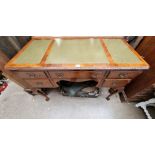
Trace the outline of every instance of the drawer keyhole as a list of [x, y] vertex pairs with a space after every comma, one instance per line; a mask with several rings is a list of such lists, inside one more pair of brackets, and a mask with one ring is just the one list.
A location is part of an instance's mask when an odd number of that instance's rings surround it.
[[113, 81], [112, 86], [115, 87], [116, 85], [115, 81], [114, 83]]

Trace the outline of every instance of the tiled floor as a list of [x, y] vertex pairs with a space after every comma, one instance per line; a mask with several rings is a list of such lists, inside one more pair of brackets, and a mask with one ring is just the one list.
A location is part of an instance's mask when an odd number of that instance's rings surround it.
[[103, 89], [101, 95], [97, 98], [89, 98], [69, 97], [65, 97], [60, 94], [58, 90], [51, 90], [51, 91], [48, 96], [50, 97], [50, 101], [46, 102], [43, 97], [39, 96], [32, 96], [23, 91], [23, 89], [12, 82], [9, 82], [9, 86], [0, 96], [0, 118], [95, 118], [93, 119], [100, 118], [120, 118], [124, 119], [133, 118], [145, 118], [145, 116], [142, 110], [135, 107], [134, 104], [127, 104], [121, 103], [119, 98], [117, 94], [113, 96], [112, 96], [110, 101], [106, 101], [105, 96], [108, 94], [107, 89]]

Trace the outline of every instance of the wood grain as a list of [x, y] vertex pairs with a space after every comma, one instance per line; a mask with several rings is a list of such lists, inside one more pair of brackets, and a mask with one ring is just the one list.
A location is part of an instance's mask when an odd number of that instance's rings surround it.
[[54, 40], [52, 40], [47, 49], [44, 56], [43, 57], [40, 63], [40, 66], [44, 65], [46, 60], [48, 56], [51, 51], [52, 46], [54, 42]]
[[114, 62], [111, 55], [108, 50], [104, 42], [103, 38], [100, 38], [100, 41], [102, 45], [104, 50], [105, 50], [105, 53], [110, 63], [110, 64], [114, 64]]
[[[84, 81], [89, 80], [94, 80], [98, 82], [97, 87], [102, 87], [121, 88], [121, 89], [124, 87], [143, 70], [148, 70], [149, 66], [146, 62], [126, 41], [121, 38], [111, 37], [94, 36], [76, 37], [41, 37], [37, 36], [39, 37], [32, 37], [32, 40], [22, 48], [19, 52], [5, 67], [6, 69], [12, 71], [25, 72], [30, 72], [35, 74], [33, 79], [31, 74], [29, 77], [28, 75], [25, 79], [23, 74], [19, 79], [19, 81], [24, 79], [25, 84], [26, 83], [30, 85], [27, 87], [36, 88], [53, 88], [58, 87], [57, 81], [58, 82], [61, 80], [66, 80], [76, 82]], [[108, 63], [80, 63], [78, 66], [74, 63], [70, 63], [62, 64], [64, 63], [56, 64], [46, 64], [47, 59], [51, 51], [52, 53], [53, 51], [52, 47], [53, 49], [54, 40], [58, 38], [63, 40], [67, 40], [80, 39], [88, 39], [92, 38], [100, 40], [99, 41], [99, 45], [97, 46], [101, 46], [101, 51], [105, 52], [105, 55], [108, 61]], [[38, 64], [16, 64], [14, 63], [17, 58], [22, 54], [27, 47], [31, 46], [31, 42], [34, 40], [45, 40], [43, 39], [49, 40], [47, 39], [51, 40], [50, 44], [48, 46], [45, 51], [40, 63]], [[114, 62], [114, 60], [104, 41], [105, 38], [111, 39], [114, 41], [113, 39], [117, 39], [122, 40], [126, 47], [129, 48], [133, 55], [134, 54], [138, 59], [138, 63], [118, 63]], [[125, 77], [121, 76], [120, 77], [120, 73], [127, 74]], [[80, 52], [79, 50], [79, 56], [81, 53]], [[132, 74], [130, 73], [134, 71]]]

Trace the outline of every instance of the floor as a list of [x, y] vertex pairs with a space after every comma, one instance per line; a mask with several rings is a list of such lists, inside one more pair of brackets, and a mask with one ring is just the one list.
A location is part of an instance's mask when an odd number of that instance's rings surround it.
[[112, 96], [110, 101], [106, 101], [105, 97], [108, 93], [107, 89], [104, 88], [101, 93], [101, 95], [97, 98], [88, 98], [70, 97], [66, 97], [61, 95], [58, 90], [51, 90], [51, 91], [48, 96], [50, 97], [50, 101], [45, 101], [43, 97], [39, 96], [32, 96], [23, 91], [23, 89], [14, 83], [10, 81], [9, 80], [9, 85], [7, 89], [0, 96], [0, 118], [67, 118], [90, 118], [94, 119], [101, 118], [99, 119], [107, 118], [111, 119], [115, 118], [120, 119], [128, 119], [135, 118], [139, 119], [141, 118], [145, 118], [145, 116], [142, 110], [135, 107], [133, 103], [128, 104], [122, 103], [120, 101], [118, 94]]

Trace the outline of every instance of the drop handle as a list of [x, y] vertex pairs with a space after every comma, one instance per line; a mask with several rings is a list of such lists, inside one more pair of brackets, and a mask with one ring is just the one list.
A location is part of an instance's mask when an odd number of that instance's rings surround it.
[[125, 78], [127, 76], [124, 74], [119, 74], [120, 79], [121, 78]]
[[97, 78], [97, 74], [92, 74], [91, 78], [92, 77], [93, 78]]
[[35, 78], [37, 76], [33, 73], [28, 73], [27, 75], [31, 78]]
[[58, 78], [62, 78], [63, 77], [63, 73], [58, 73], [56, 75]]

